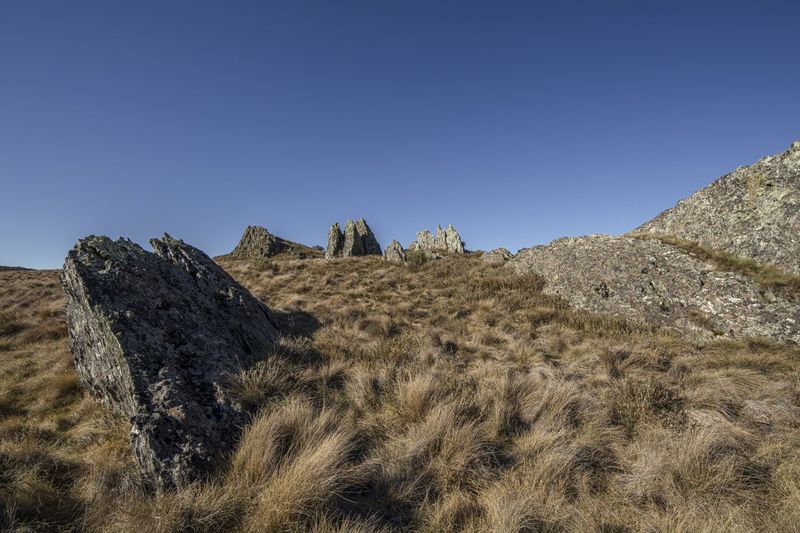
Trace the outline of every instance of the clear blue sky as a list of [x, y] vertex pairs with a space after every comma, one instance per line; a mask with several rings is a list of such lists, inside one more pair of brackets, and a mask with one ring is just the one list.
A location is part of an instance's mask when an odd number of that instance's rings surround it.
[[787, 148], [800, 134], [800, 2], [667, 2], [397, 1], [85, 1], [5, 0], [0, 3], [0, 264], [56, 268], [77, 239], [90, 233], [129, 237], [141, 243], [166, 231], [214, 255], [231, 250], [247, 224], [259, 224], [284, 237], [310, 244], [323, 244], [331, 222], [364, 216], [384, 246], [394, 237], [407, 245], [418, 230], [453, 223], [473, 250], [504, 246], [514, 250], [566, 235], [625, 232], [736, 167]]

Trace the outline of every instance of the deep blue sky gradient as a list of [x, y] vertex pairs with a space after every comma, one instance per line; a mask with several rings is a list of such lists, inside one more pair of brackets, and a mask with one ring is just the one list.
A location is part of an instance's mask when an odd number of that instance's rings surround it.
[[0, 264], [56, 268], [77, 239], [89, 233], [126, 236], [141, 243], [166, 231], [214, 255], [231, 250], [247, 224], [262, 224], [279, 235], [309, 244], [323, 244], [331, 222], [364, 216], [384, 246], [394, 237], [407, 245], [420, 229], [453, 223], [471, 248], [521, 248], [566, 235], [628, 231], [721, 175], [768, 154], [782, 151], [800, 136], [800, 2], [703, 2], [357, 1], [84, 1], [6, 0], [0, 3]]

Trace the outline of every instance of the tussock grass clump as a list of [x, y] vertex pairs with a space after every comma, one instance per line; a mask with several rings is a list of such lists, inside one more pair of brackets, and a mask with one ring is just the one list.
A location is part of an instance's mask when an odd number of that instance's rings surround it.
[[128, 447], [127, 424], [87, 397], [73, 370], [64, 329], [63, 300], [55, 272], [15, 271], [0, 273], [0, 518], [0, 527], [33, 530], [146, 531], [497, 531], [791, 531], [800, 520], [800, 351], [760, 339], [696, 343], [650, 326], [576, 311], [557, 298], [542, 293], [542, 279], [534, 274], [519, 276], [470, 256], [450, 256], [408, 268], [370, 257], [336, 260], [273, 258], [267, 270], [247, 260], [219, 259], [224, 268], [272, 308], [284, 334], [260, 363], [231, 375], [229, 387], [251, 417], [236, 448], [211, 478], [174, 493], [152, 494], [143, 489]]

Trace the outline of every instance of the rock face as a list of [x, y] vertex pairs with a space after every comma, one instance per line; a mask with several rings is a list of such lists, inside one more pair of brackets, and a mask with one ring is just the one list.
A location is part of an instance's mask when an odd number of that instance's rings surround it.
[[239, 406], [226, 391], [226, 375], [261, 358], [273, 346], [277, 333], [270, 311], [201, 251], [167, 235], [151, 242], [153, 254], [128, 240], [94, 236], [80, 240], [67, 256], [61, 278], [68, 297], [67, 316], [70, 344], [79, 378], [94, 397], [132, 421], [131, 438], [136, 461], [147, 478], [159, 489], [182, 487], [212, 470], [219, 457], [233, 446], [245, 417]]
[[484, 253], [482, 257], [483, 261], [489, 264], [502, 264], [504, 263], [513, 257], [513, 254], [508, 250], [504, 248], [498, 248], [491, 251]]
[[325, 258], [342, 257], [362, 256], [369, 255], [382, 255], [382, 250], [372, 231], [369, 227], [364, 219], [360, 218], [354, 222], [350, 220], [347, 221], [343, 234], [339, 228], [338, 223], [334, 223], [329, 230], [328, 243]]
[[732, 337], [755, 336], [800, 343], [800, 305], [763, 293], [750, 278], [730, 272], [722, 272], [682, 250], [659, 241], [600, 235], [584, 237], [559, 239], [545, 246], [538, 246], [520, 251], [509, 263], [518, 273], [533, 271], [546, 279], [545, 292], [558, 295], [577, 307], [591, 311], [644, 320], [653, 324], [674, 328], [700, 338], [721, 334]]
[[318, 251], [314, 249], [298, 243], [281, 238], [270, 233], [266, 228], [259, 226], [248, 226], [245, 231], [240, 241], [235, 248], [229, 255], [234, 258], [246, 259], [267, 258], [281, 254], [288, 253], [301, 257], [319, 256]]
[[406, 263], [406, 257], [405, 252], [401, 244], [397, 240], [392, 240], [389, 246], [385, 249], [384, 254], [384, 260], [389, 262], [402, 263]]
[[429, 230], [418, 231], [416, 240], [409, 245], [409, 250], [416, 251], [418, 250], [432, 252], [465, 253], [464, 244], [459, 234], [452, 225], [448, 225], [444, 230], [441, 226], [437, 226], [437, 231], [435, 237]]
[[682, 239], [698, 242], [705, 247], [768, 263], [775, 263], [792, 272], [800, 273], [800, 239], [796, 238], [800, 230], [800, 140], [782, 154], [766, 157], [748, 167], [741, 167], [694, 194], [635, 230], [652, 234], [673, 235]]

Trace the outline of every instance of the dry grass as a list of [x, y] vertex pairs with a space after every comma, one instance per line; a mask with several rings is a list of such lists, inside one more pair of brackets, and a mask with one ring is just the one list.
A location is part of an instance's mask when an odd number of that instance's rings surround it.
[[76, 380], [67, 347], [57, 272], [0, 271], [0, 516], [0, 526], [33, 531], [404, 531], [795, 531], [800, 520], [800, 377], [797, 349], [761, 341], [690, 343], [672, 334], [573, 310], [541, 292], [541, 280], [532, 275], [520, 277], [471, 257], [452, 257], [407, 268], [372, 258], [325, 260], [276, 259], [265, 269], [246, 261], [219, 260], [228, 271], [277, 311], [284, 335], [268, 359], [234, 377], [232, 387], [253, 416], [227, 466], [208, 481], [171, 494], [153, 495], [142, 490], [127, 445], [127, 428], [86, 397]]

